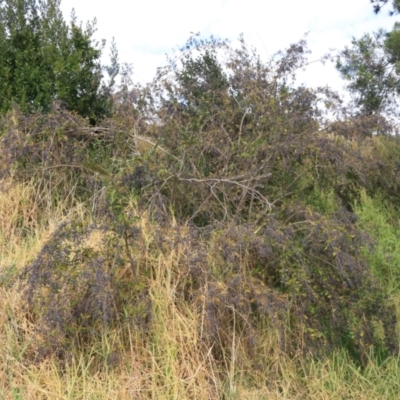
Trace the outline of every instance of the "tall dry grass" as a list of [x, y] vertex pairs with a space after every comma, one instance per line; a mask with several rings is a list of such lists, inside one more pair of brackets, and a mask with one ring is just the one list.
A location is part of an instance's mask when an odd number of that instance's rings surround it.
[[[129, 323], [111, 327], [97, 341], [84, 350], [73, 350], [68, 363], [61, 364], [53, 358], [31, 363], [28, 356], [34, 347], [36, 338], [34, 322], [25, 312], [19, 282], [19, 274], [25, 265], [33, 260], [50, 235], [63, 220], [91, 218], [80, 205], [69, 211], [59, 204], [57, 208], [39, 206], [35, 185], [21, 185], [11, 181], [4, 182], [0, 200], [0, 389], [0, 399], [249, 399], [397, 399], [400, 392], [400, 361], [394, 357], [380, 363], [374, 355], [364, 370], [356, 365], [346, 353], [339, 350], [322, 361], [298, 355], [291, 359], [279, 350], [277, 333], [266, 323], [258, 327], [257, 337], [250, 357], [246, 338], [235, 324], [237, 315], [233, 311], [233, 327], [219, 361], [214, 358], [212, 346], [206, 348], [202, 339], [205, 321], [203, 307], [192, 307], [177, 295], [177, 288], [184, 284], [186, 276], [178, 271], [186, 241], [182, 239], [170, 252], [157, 251], [155, 244], [158, 226], [145, 214], [141, 214], [133, 201], [130, 205], [132, 215], [138, 216], [144, 244], [138, 251], [139, 264], [152, 272], [147, 275], [148, 292], [152, 304], [151, 331], [139, 331]], [[89, 239], [95, 248], [99, 241], [95, 234]], [[215, 343], [228, 339], [215, 336]], [[366, 207], [363, 213], [370, 213], [370, 208]], [[380, 249], [377, 258], [384, 251]]]

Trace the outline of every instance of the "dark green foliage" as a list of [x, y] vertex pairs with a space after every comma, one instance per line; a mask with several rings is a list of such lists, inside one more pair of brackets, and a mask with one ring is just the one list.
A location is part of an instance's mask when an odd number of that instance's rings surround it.
[[4, 113], [17, 103], [23, 112], [48, 111], [53, 100], [58, 100], [70, 110], [90, 119], [92, 123], [110, 112], [110, 88], [102, 84], [102, 67], [100, 63], [101, 49], [92, 40], [95, 29], [95, 23], [88, 23], [85, 29], [78, 24], [74, 16], [69, 26], [64, 20], [60, 10], [60, 0], [1, 0], [0, 8], [0, 112]]

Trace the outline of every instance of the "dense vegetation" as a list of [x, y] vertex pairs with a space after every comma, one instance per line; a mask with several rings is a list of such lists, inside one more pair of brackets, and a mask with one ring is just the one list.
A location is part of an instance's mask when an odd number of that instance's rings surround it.
[[114, 78], [117, 72], [116, 55], [114, 51], [111, 66], [107, 68], [111, 79], [106, 85], [103, 81], [103, 70], [100, 60], [103, 45], [94, 43], [95, 21], [82, 28], [73, 14], [70, 25], [65, 22], [59, 8], [61, 0], [0, 0], [0, 112], [4, 114], [14, 105], [18, 105], [23, 112], [48, 111], [53, 101], [57, 101], [70, 110], [90, 119], [92, 123], [110, 113], [110, 97]]
[[[119, 67], [115, 54], [110, 72], [112, 84], [102, 92], [98, 51], [91, 44], [91, 24], [85, 33], [73, 20], [70, 28], [62, 21], [57, 2], [7, 2], [1, 2], [1, 13], [17, 11], [41, 22], [37, 30], [28, 22], [27, 36], [45, 39], [41, 23], [57, 21], [63, 44], [71, 47], [78, 35], [89, 52], [78, 50], [69, 65], [89, 88], [80, 87], [82, 97], [67, 91], [61, 74], [47, 79], [52, 89], [19, 84], [23, 68], [5, 70], [8, 61], [24, 62], [38, 52], [26, 47], [27, 56], [14, 51], [15, 58], [3, 58], [0, 71], [11, 79], [4, 80], [0, 89], [13, 95], [2, 97], [0, 127], [0, 292], [0, 338], [1, 344], [0, 393], [3, 398], [92, 398], [107, 394], [116, 398], [396, 398], [399, 392], [398, 331], [400, 260], [398, 241], [400, 142], [393, 126], [378, 107], [369, 112], [344, 107], [338, 95], [327, 88], [313, 89], [296, 85], [295, 73], [306, 65], [308, 52], [305, 40], [294, 44], [264, 63], [241, 37], [239, 48], [214, 38], [192, 37], [147, 86], [129, 84], [129, 76], [124, 75], [120, 85], [112, 90]], [[11, 28], [3, 29], [0, 46], [18, 44]], [[88, 70], [85, 61], [76, 54], [90, 57]], [[97, 110], [106, 103], [107, 112]], [[42, 65], [51, 65], [58, 56]]]

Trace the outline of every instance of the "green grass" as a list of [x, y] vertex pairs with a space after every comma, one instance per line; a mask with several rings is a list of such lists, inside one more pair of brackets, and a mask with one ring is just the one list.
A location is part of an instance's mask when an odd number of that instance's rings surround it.
[[400, 212], [379, 199], [373, 199], [362, 193], [361, 200], [361, 204], [358, 204], [355, 210], [360, 219], [358, 223], [360, 228], [371, 236], [373, 240], [372, 247], [366, 245], [364, 249], [364, 254], [367, 258], [369, 262], [371, 270], [385, 288], [387, 288], [388, 293], [395, 296], [400, 294]]

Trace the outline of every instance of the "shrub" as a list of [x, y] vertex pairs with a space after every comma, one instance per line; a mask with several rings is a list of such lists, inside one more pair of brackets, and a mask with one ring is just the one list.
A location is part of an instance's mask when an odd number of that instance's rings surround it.
[[[27, 270], [27, 299], [48, 349], [38, 353], [64, 351], [75, 342], [87, 342], [90, 330], [118, 323], [122, 315], [130, 315], [151, 335], [151, 305], [147, 291], [163, 260], [177, 306], [188, 307], [201, 317], [201, 344], [221, 362], [227, 358], [231, 338], [238, 333], [248, 341], [247, 351], [251, 352], [260, 326], [276, 327], [280, 351], [293, 355], [303, 352], [321, 356], [337, 347], [345, 347], [358, 362], [365, 363], [372, 346], [384, 355], [397, 352], [396, 315], [388, 300], [387, 292], [370, 273], [364, 249], [370, 244], [369, 236], [359, 230], [353, 209], [363, 192], [398, 203], [397, 141], [363, 135], [357, 138], [344, 134], [343, 127], [362, 126], [362, 122], [350, 118], [328, 125], [319, 103], [332, 104], [338, 99], [327, 89], [313, 90], [296, 86], [291, 79], [296, 70], [305, 64], [306, 44], [302, 40], [265, 64], [243, 44], [235, 51], [224, 42], [191, 38], [185, 50], [146, 87], [123, 88], [116, 96], [115, 115], [95, 130], [79, 123], [69, 125], [73, 114], [55, 114], [17, 117], [17, 128], [11, 115], [4, 119], [3, 144], [11, 146], [6, 165], [13, 166], [15, 176], [23, 181], [30, 167], [40, 178], [52, 170], [64, 181], [62, 195], [71, 194], [88, 205], [94, 225], [84, 222], [60, 228]], [[140, 213], [147, 213], [154, 226], [154, 235], [141, 234], [136, 228]], [[86, 245], [87, 238], [98, 229], [103, 235], [101, 251]], [[221, 63], [222, 52], [226, 52], [227, 63]], [[46, 130], [54, 118], [55, 129]], [[329, 196], [329, 204], [323, 204], [324, 196]], [[145, 256], [139, 263], [142, 248]]]

